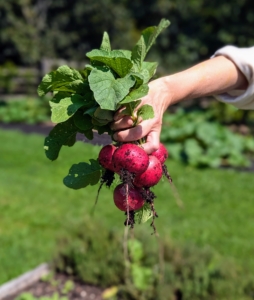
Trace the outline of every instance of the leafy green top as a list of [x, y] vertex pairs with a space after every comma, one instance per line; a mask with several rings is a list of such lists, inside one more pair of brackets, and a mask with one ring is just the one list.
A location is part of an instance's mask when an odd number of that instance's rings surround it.
[[[157, 66], [157, 62], [148, 62], [144, 61], [149, 50], [159, 34], [171, 23], [168, 20], [162, 19], [158, 26], [149, 27], [142, 32], [139, 40], [132, 50], [112, 50], [108, 34], [104, 32], [100, 49], [95, 49], [85, 54], [90, 61], [81, 72], [64, 65], [44, 76], [38, 88], [38, 93], [40, 97], [52, 91], [52, 98], [49, 102], [51, 109], [51, 121], [56, 124], [45, 140], [44, 147], [46, 155], [50, 160], [55, 160], [58, 156], [62, 146], [73, 146], [76, 141], [76, 137], [77, 133], [82, 133], [89, 139], [93, 139], [93, 130], [95, 130], [100, 134], [105, 133], [112, 134], [110, 124], [113, 120], [114, 112], [120, 108], [125, 106], [125, 113], [133, 117], [134, 123], [140, 116], [144, 120], [154, 117], [153, 107], [146, 105], [140, 106], [141, 98], [148, 94], [148, 82], [154, 76]], [[72, 166], [68, 175], [64, 180], [64, 184], [71, 188], [76, 189], [95, 184], [100, 180], [101, 168], [97, 161], [91, 160], [90, 164], [86, 163], [82, 163]], [[137, 111], [134, 115], [134, 110], [139, 106]], [[140, 217], [140, 222], [145, 217]]]

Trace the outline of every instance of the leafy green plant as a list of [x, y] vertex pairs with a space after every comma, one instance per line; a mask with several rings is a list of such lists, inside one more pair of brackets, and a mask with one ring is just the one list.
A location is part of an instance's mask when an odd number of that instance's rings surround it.
[[161, 140], [166, 144], [172, 158], [183, 161], [195, 167], [217, 167], [221, 166], [248, 167], [250, 164], [250, 156], [254, 154], [254, 142], [252, 137], [248, 136], [242, 136], [231, 131], [228, 128], [213, 120], [214, 118], [213, 111], [199, 111], [201, 110], [187, 112], [182, 109], [178, 109], [175, 114], [165, 114], [163, 127], [161, 135]]
[[[67, 146], [71, 147], [75, 144], [77, 132], [83, 134], [92, 141], [94, 129], [100, 134], [104, 133], [113, 134], [109, 124], [113, 121], [114, 113], [119, 109], [124, 109], [125, 114], [131, 116], [135, 127], [140, 117], [145, 120], [155, 117], [153, 107], [147, 104], [140, 106], [142, 97], [148, 93], [148, 82], [155, 74], [158, 63], [145, 61], [145, 57], [159, 34], [171, 23], [163, 18], [158, 26], [148, 27], [142, 33], [140, 38], [132, 50], [112, 50], [110, 40], [106, 31], [104, 33], [100, 49], [95, 49], [85, 54], [90, 61], [81, 72], [64, 65], [44, 76], [38, 88], [38, 96], [43, 96], [52, 91], [53, 97], [49, 102], [51, 109], [51, 121], [56, 124], [45, 140], [44, 147], [46, 155], [50, 160], [56, 160], [62, 147]], [[139, 186], [134, 184], [134, 178], [136, 174], [142, 174], [147, 170], [150, 163], [148, 155], [140, 146], [144, 139], [123, 145], [119, 142], [112, 146], [110, 152], [118, 147], [115, 153], [119, 152], [118, 163], [114, 163], [115, 169], [106, 166], [99, 160], [90, 159], [90, 163], [82, 162], [71, 167], [68, 174], [63, 181], [66, 186], [73, 189], [78, 189], [97, 184], [100, 180], [101, 186], [105, 183], [109, 188], [115, 178], [114, 173], [118, 174], [122, 183], [114, 191], [114, 201], [119, 210], [126, 211], [127, 217], [125, 223], [133, 227], [135, 222], [134, 216], [139, 209], [138, 218], [143, 220], [147, 208], [142, 208], [145, 202], [150, 203], [150, 213], [145, 215], [156, 217], [157, 215], [152, 205], [154, 194], [148, 188], [158, 183], [162, 176], [165, 165], [155, 158], [157, 164], [155, 168], [158, 174], [153, 179], [157, 181], [148, 186]], [[126, 162], [132, 167], [123, 166], [122, 162]], [[132, 162], [125, 158], [136, 157]], [[129, 205], [133, 199], [134, 206]]]
[[156, 71], [157, 63], [144, 61], [146, 55], [160, 32], [169, 25], [169, 21], [163, 19], [158, 26], [150, 27], [144, 30], [139, 40], [132, 51], [126, 50], [111, 50], [110, 40], [108, 34], [104, 33], [100, 49], [94, 49], [86, 54], [90, 62], [82, 71], [78, 71], [67, 66], [62, 66], [57, 69], [44, 76], [41, 83], [38, 88], [38, 92], [39, 96], [44, 96], [49, 92], [53, 92], [53, 97], [49, 102], [52, 112], [51, 121], [57, 124], [45, 140], [45, 150], [47, 157], [51, 160], [57, 159], [60, 150], [63, 145], [68, 146], [73, 146], [77, 132], [84, 134], [89, 139], [93, 139], [93, 130], [97, 130], [99, 134], [106, 132], [111, 134], [110, 123], [113, 119], [113, 115], [115, 111], [122, 107], [126, 107], [126, 113], [132, 116], [133, 120], [137, 122], [139, 115], [144, 119], [148, 119], [153, 117], [153, 110], [151, 106], [145, 105], [138, 109], [136, 116], [133, 111], [140, 103], [139, 99], [148, 93], [148, 81], [152, 78]]
[[74, 289], [74, 282], [71, 280], [67, 280], [64, 285], [64, 286], [61, 291], [63, 295], [64, 294], [67, 294]]
[[[65, 296], [60, 296], [62, 295], [66, 295], [74, 289], [75, 285], [73, 281], [71, 280], [67, 280], [64, 284], [64, 285], [61, 289], [61, 293], [56, 292], [51, 296], [46, 296], [36, 297], [32, 295], [33, 294], [29, 292], [25, 292], [14, 299], [17, 300], [68, 300], [69, 298]], [[42, 281], [49, 283], [52, 287], [56, 287], [59, 288], [60, 286], [60, 282], [56, 280], [55, 280], [53, 272], [49, 272], [51, 273], [41, 278]]]
[[18, 72], [17, 67], [15, 64], [10, 61], [6, 61], [3, 65], [0, 66], [0, 91], [2, 91], [4, 93], [10, 93], [14, 91], [15, 87], [14, 79]]
[[226, 257], [223, 257], [210, 247], [199, 248], [191, 244], [177, 244], [165, 239], [156, 243], [154, 239], [148, 239], [144, 232], [139, 232], [134, 239], [128, 240], [128, 248], [129, 252], [127, 269], [128, 273], [124, 272], [123, 255], [121, 247], [119, 247], [120, 235], [112, 231], [108, 232], [101, 224], [93, 222], [89, 224], [76, 226], [68, 237], [63, 238], [59, 246], [59, 251], [56, 256], [54, 263], [55, 268], [76, 276], [85, 282], [105, 287], [115, 287], [113, 295], [117, 292], [118, 299], [147, 300], [157, 299], [162, 300], [184, 299], [191, 300], [237, 299], [248, 300], [253, 300], [254, 276]]
[[50, 110], [46, 104], [46, 99], [31, 98], [27, 97], [27, 98], [16, 100], [0, 101], [0, 122], [7, 123], [22, 123], [33, 124], [45, 122], [50, 120]]
[[70, 300], [66, 297], [63, 297], [59, 295], [60, 294], [56, 292], [56, 294], [55, 292], [52, 296], [48, 296], [36, 297], [34, 296], [30, 293], [23, 293], [19, 296], [14, 300]]
[[136, 289], [137, 289], [141, 291], [146, 291], [154, 282], [156, 278], [157, 274], [157, 272], [150, 267], [142, 265], [142, 260], [144, 256], [144, 251], [142, 243], [138, 240], [136, 239], [132, 239], [128, 241], [129, 261], [129, 265], [131, 277], [131, 279]]

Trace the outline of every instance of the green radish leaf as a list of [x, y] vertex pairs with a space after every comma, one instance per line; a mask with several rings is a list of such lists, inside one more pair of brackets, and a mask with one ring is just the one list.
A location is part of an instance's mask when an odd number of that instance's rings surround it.
[[126, 115], [132, 116], [134, 112], [134, 111], [141, 102], [141, 100], [136, 100], [138, 101], [134, 101], [126, 104], [126, 106], [122, 113]]
[[93, 61], [100, 62], [104, 64], [108, 67], [115, 71], [120, 77], [123, 77], [127, 75], [130, 71], [133, 65], [132, 61], [128, 58], [125, 57], [125, 56], [121, 50], [114, 50], [110, 52], [104, 51], [106, 50], [100, 50], [96, 49], [91, 51], [86, 54], [89, 59], [93, 62]]
[[148, 72], [149, 76], [149, 80], [147, 82], [153, 77], [156, 72], [157, 66], [158, 68], [158, 63], [156, 62], [149, 62], [143, 61], [142, 65], [141, 74], [143, 70], [146, 70]]
[[99, 126], [94, 125], [94, 129], [97, 130], [98, 134], [100, 135], [104, 133], [108, 133], [110, 136], [112, 133], [112, 131], [109, 125]]
[[148, 83], [150, 79], [150, 74], [148, 70], [147, 69], [143, 69], [140, 71], [140, 75], [141, 73], [144, 79], [144, 83]]
[[86, 114], [85, 115], [82, 111], [78, 111], [74, 114], [73, 118], [75, 126], [81, 131], [85, 131], [89, 130], [93, 128], [92, 119], [90, 115]]
[[93, 130], [92, 129], [88, 129], [90, 130], [83, 131], [83, 133], [88, 140], [93, 140], [94, 135], [93, 134]]
[[111, 110], [115, 111], [118, 103], [128, 94], [130, 89], [135, 83], [135, 79], [131, 76], [127, 76], [116, 80], [111, 72], [103, 72], [95, 69], [91, 71], [91, 72], [88, 78], [89, 79], [90, 87], [94, 94], [94, 97], [96, 101], [100, 106], [103, 109]]
[[132, 60], [137, 67], [138, 69], [135, 71], [138, 72], [140, 70], [142, 63], [145, 58], [147, 51], [146, 53], [146, 48], [145, 41], [143, 36], [142, 35], [132, 51]]
[[64, 179], [63, 182], [67, 187], [74, 189], [78, 189], [83, 188], [89, 185], [94, 185], [98, 183], [100, 179], [101, 173], [101, 167], [97, 160], [90, 159], [90, 164], [88, 163], [82, 162], [78, 164], [75, 164], [70, 168], [69, 173]]
[[43, 77], [42, 81], [39, 86], [37, 90], [39, 96], [42, 96], [46, 94], [51, 91], [65, 91], [75, 93], [80, 86], [80, 85], [84, 84], [82, 75], [76, 70], [69, 67], [65, 65], [59, 67], [56, 71], [53, 71]]
[[142, 106], [138, 109], [137, 113], [137, 117], [142, 117], [142, 120], [146, 120], [154, 118], [154, 111], [152, 106], [147, 104]]
[[104, 126], [108, 124], [109, 122], [106, 120], [102, 120], [94, 118], [92, 118], [92, 124], [96, 126]]
[[112, 54], [116, 53], [114, 52], [121, 53], [121, 55], [125, 56], [124, 57], [129, 59], [130, 60], [131, 60], [132, 52], [129, 50], [120, 49], [118, 50], [112, 50]]
[[134, 88], [136, 89], [143, 85], [143, 84], [145, 80], [144, 76], [140, 73], [130, 72], [130, 76], [131, 74], [135, 79], [136, 81], [135, 86]]
[[87, 114], [91, 116], [92, 117], [93, 117], [95, 112], [99, 106], [97, 105], [92, 107], [91, 107], [84, 111], [84, 114]]
[[71, 118], [65, 122], [57, 124], [50, 132], [48, 136], [45, 138], [44, 147], [45, 153], [48, 159], [53, 160], [51, 161], [56, 160], [63, 145], [69, 146], [69, 147], [74, 145], [76, 140], [77, 128]]
[[86, 69], [87, 67], [91, 72], [94, 68], [95, 69], [105, 72], [109, 71], [113, 72], [112, 71], [109, 67], [102, 63], [97, 61], [91, 61], [91, 65], [86, 65]]
[[169, 26], [170, 22], [166, 19], [162, 19], [159, 24], [160, 25], [156, 26], [149, 27], [142, 31], [141, 37], [137, 43], [134, 47], [132, 51], [132, 60], [140, 69], [141, 67], [146, 55], [155, 41], [158, 36], [163, 30]]
[[52, 122], [55, 123], [59, 123], [63, 122], [67, 120], [72, 116], [73, 116], [76, 111], [81, 107], [85, 105], [84, 98], [81, 96], [77, 94], [71, 95], [72, 96], [62, 98], [61, 94], [57, 93], [54, 98], [50, 101], [49, 101], [51, 108], [52, 113], [51, 118]]
[[138, 88], [131, 91], [120, 103], [121, 104], [123, 104], [131, 102], [141, 98], [147, 95], [149, 90], [149, 88], [147, 84], [143, 84]]
[[146, 222], [151, 218], [153, 217], [153, 213], [151, 207], [148, 203], [145, 203], [143, 207], [135, 212], [135, 222], [139, 224], [145, 223]]
[[100, 51], [101, 50], [109, 52], [111, 51], [111, 47], [110, 40], [109, 36], [107, 32], [104, 32], [102, 42], [100, 47]]
[[96, 119], [103, 120], [110, 122], [113, 121], [114, 117], [114, 113], [112, 111], [103, 109], [102, 110], [99, 106], [94, 113], [94, 116]]

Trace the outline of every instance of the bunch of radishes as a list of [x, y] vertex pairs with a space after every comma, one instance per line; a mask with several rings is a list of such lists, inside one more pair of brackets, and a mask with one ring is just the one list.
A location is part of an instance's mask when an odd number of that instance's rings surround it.
[[151, 210], [153, 213], [153, 219], [158, 216], [154, 209], [153, 201], [155, 197], [154, 193], [149, 189], [158, 183], [164, 174], [171, 182], [171, 178], [168, 173], [165, 164], [168, 154], [166, 147], [161, 142], [158, 150], [149, 155], [143, 150], [142, 146], [136, 143], [125, 143], [118, 146], [112, 144], [104, 146], [99, 153], [99, 162], [104, 169], [105, 167], [105, 172], [102, 177], [102, 183], [106, 183], [107, 186], [110, 186], [114, 179], [114, 174], [117, 173], [120, 177], [121, 183], [115, 187], [113, 195], [115, 205], [122, 211], [126, 212], [127, 218], [124, 223], [133, 227], [135, 220], [135, 212], [141, 209], [147, 203], [151, 206]]

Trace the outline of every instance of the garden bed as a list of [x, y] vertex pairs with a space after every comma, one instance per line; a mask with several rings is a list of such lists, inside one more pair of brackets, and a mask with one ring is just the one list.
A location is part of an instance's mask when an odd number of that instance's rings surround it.
[[62, 274], [56, 274], [53, 278], [47, 279], [42, 279], [28, 287], [23, 290], [22, 292], [17, 294], [10, 297], [4, 298], [4, 300], [14, 300], [23, 293], [29, 293], [35, 297], [39, 298], [43, 296], [52, 297], [56, 292], [60, 296], [66, 297], [70, 300], [99, 300], [103, 299], [102, 294], [103, 290], [98, 287], [86, 284], [69, 276]]

